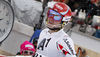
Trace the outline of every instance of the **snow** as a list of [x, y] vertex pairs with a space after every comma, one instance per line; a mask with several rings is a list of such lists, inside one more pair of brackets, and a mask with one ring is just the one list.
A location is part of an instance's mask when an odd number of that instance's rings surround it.
[[42, 7], [41, 8], [42, 4], [43, 3], [32, 0], [13, 0], [18, 7], [18, 9], [19, 7], [21, 11], [28, 10], [32, 7], [36, 8], [37, 10], [41, 11]]
[[12, 0], [12, 4], [14, 11], [15, 15], [15, 19], [18, 20], [18, 21], [28, 25], [34, 27], [36, 23], [37, 24], [39, 22], [41, 11], [42, 13], [42, 2], [40, 2], [33, 0]]

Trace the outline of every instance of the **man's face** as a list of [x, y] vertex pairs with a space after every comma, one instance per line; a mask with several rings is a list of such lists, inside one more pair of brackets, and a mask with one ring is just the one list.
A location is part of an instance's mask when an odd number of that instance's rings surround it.
[[63, 16], [59, 13], [53, 10], [54, 9], [49, 9], [47, 14], [48, 20], [47, 18], [48, 25], [47, 26], [51, 28], [60, 28], [61, 27], [61, 23]]
[[[61, 21], [54, 21], [53, 18], [48, 18], [48, 20], [47, 20], [49, 25], [48, 25], [50, 28], [58, 28], [56, 27], [60, 28], [61, 26]], [[53, 27], [53, 26], [54, 26], [55, 27]]]

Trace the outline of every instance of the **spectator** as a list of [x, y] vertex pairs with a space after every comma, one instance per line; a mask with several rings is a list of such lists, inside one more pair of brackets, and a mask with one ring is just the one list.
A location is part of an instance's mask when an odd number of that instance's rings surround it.
[[37, 49], [37, 47], [38, 37], [33, 39], [33, 44], [35, 48], [35, 53]]
[[95, 34], [95, 37], [100, 38], [100, 28], [99, 26]]
[[20, 52], [17, 53], [17, 55], [30, 56], [34, 55], [35, 53], [35, 49], [33, 45], [33, 44], [28, 41], [26, 41], [22, 43], [20, 47]]

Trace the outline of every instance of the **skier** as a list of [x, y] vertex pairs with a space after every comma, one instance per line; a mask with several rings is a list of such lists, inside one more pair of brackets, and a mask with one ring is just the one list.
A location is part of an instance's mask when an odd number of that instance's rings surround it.
[[59, 2], [55, 2], [51, 1], [53, 2], [48, 2], [48, 8], [47, 17], [45, 21], [46, 24], [48, 28], [45, 28], [45, 29], [41, 31], [38, 41], [37, 48], [37, 50], [34, 57], [76, 57], [76, 53], [74, 48], [74, 44], [71, 38], [63, 31], [63, 27], [68, 24], [68, 23], [71, 19], [71, 9], [66, 4]]

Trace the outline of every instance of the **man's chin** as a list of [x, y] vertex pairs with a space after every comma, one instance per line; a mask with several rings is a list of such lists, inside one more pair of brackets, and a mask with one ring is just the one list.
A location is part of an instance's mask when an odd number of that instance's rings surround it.
[[60, 30], [62, 28], [54, 28], [56, 27], [53, 28], [47, 27], [51, 30]]

